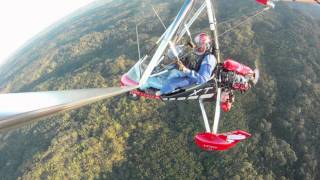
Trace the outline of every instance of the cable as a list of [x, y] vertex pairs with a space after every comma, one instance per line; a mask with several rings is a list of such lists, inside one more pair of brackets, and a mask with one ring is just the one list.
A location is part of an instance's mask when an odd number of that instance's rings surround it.
[[236, 25], [229, 29], [218, 35], [218, 37], [220, 37], [226, 34], [227, 33], [232, 31], [243, 24], [255, 17], [270, 9], [270, 7], [267, 7], [263, 9], [254, 14], [255, 15], [250, 16]]
[[255, 10], [250, 13], [246, 15], [244, 15], [239, 18], [240, 17], [235, 17], [225, 21], [222, 21], [217, 24], [218, 26], [224, 24], [234, 21], [234, 20], [239, 21], [242, 19], [246, 17], [251, 16], [251, 14], [254, 14], [259, 10], [257, 9]]
[[154, 8], [155, 7], [151, 6], [155, 14], [164, 28], [166, 31], [167, 28], [161, 18], [157, 12]]

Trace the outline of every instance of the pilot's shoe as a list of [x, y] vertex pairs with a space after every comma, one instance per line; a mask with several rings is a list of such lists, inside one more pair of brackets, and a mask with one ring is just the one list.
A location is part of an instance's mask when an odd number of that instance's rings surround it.
[[160, 91], [156, 91], [155, 94], [157, 96], [161, 96], [161, 95]]
[[146, 94], [160, 96], [160, 91], [157, 89], [151, 88], [149, 88], [145, 90], [145, 92]]

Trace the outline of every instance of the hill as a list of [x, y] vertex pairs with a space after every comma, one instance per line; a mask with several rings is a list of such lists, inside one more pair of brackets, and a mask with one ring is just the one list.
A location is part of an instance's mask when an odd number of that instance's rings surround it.
[[[201, 115], [197, 102], [164, 102], [141, 99], [137, 102], [131, 101], [124, 96], [118, 97], [94, 104], [71, 112], [58, 115], [16, 131], [1, 135], [0, 140], [0, 174], [3, 179], [47, 179], [51, 178], [66, 179], [319, 179], [320, 145], [319, 101], [320, 89], [319, 75], [320, 69], [320, 23], [298, 11], [283, 4], [274, 10], [247, 23], [237, 30], [221, 37], [221, 45], [222, 53], [225, 58], [230, 57], [251, 66], [257, 65], [261, 71], [261, 79], [257, 86], [251, 91], [243, 95], [237, 94], [235, 106], [230, 113], [223, 114], [220, 131], [243, 129], [253, 134], [253, 137], [228, 152], [204, 152], [198, 149], [193, 142], [193, 135], [203, 130]], [[67, 20], [32, 42], [14, 56], [12, 62], [1, 68], [0, 77], [0, 92], [12, 92], [68, 89], [98, 87], [107, 87], [117, 85], [122, 74], [126, 72], [137, 59], [135, 36], [135, 24], [139, 22], [141, 43], [144, 47], [143, 52], [152, 45], [163, 31], [149, 4], [153, 5], [167, 24], [171, 21], [183, 1], [138, 0], [130, 1], [121, 0], [99, 5]], [[218, 9], [220, 22], [241, 16], [259, 8], [254, 2], [231, 0], [227, 2], [220, 0]], [[207, 103], [208, 117], [213, 117], [213, 104]], [[226, 24], [220, 28], [221, 33], [232, 25]], [[200, 27], [205, 25], [204, 21], [199, 23]]]

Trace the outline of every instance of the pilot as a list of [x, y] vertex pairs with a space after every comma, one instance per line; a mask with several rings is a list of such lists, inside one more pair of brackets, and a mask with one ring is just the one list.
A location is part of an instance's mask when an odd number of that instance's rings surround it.
[[225, 60], [220, 69], [221, 83], [222, 90], [221, 99], [221, 107], [224, 112], [228, 112], [231, 108], [234, 101], [234, 95], [233, 91], [239, 91], [243, 93], [250, 89], [250, 88], [256, 84], [259, 78], [259, 70], [257, 69], [253, 70], [249, 67], [230, 59], [226, 60]]
[[191, 64], [186, 67], [180, 60], [176, 61], [177, 69], [182, 73], [177, 77], [173, 77], [169, 78], [160, 90], [160, 95], [172, 93], [176, 88], [184, 88], [193, 85], [197, 84], [198, 85], [203, 84], [209, 81], [217, 64], [217, 61], [214, 55], [210, 52], [211, 46], [211, 40], [209, 36], [205, 33], [199, 33], [194, 39], [195, 46], [194, 51], [196, 55], [196, 63]]

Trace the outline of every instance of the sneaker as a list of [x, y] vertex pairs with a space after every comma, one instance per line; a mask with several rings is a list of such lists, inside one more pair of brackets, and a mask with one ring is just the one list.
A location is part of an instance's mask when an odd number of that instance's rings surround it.
[[146, 89], [145, 92], [146, 94], [155, 95], [158, 93], [160, 94], [160, 91], [156, 89], [152, 88], [148, 88], [150, 89]]
[[160, 91], [156, 91], [155, 94], [157, 96], [161, 96], [161, 95]]

